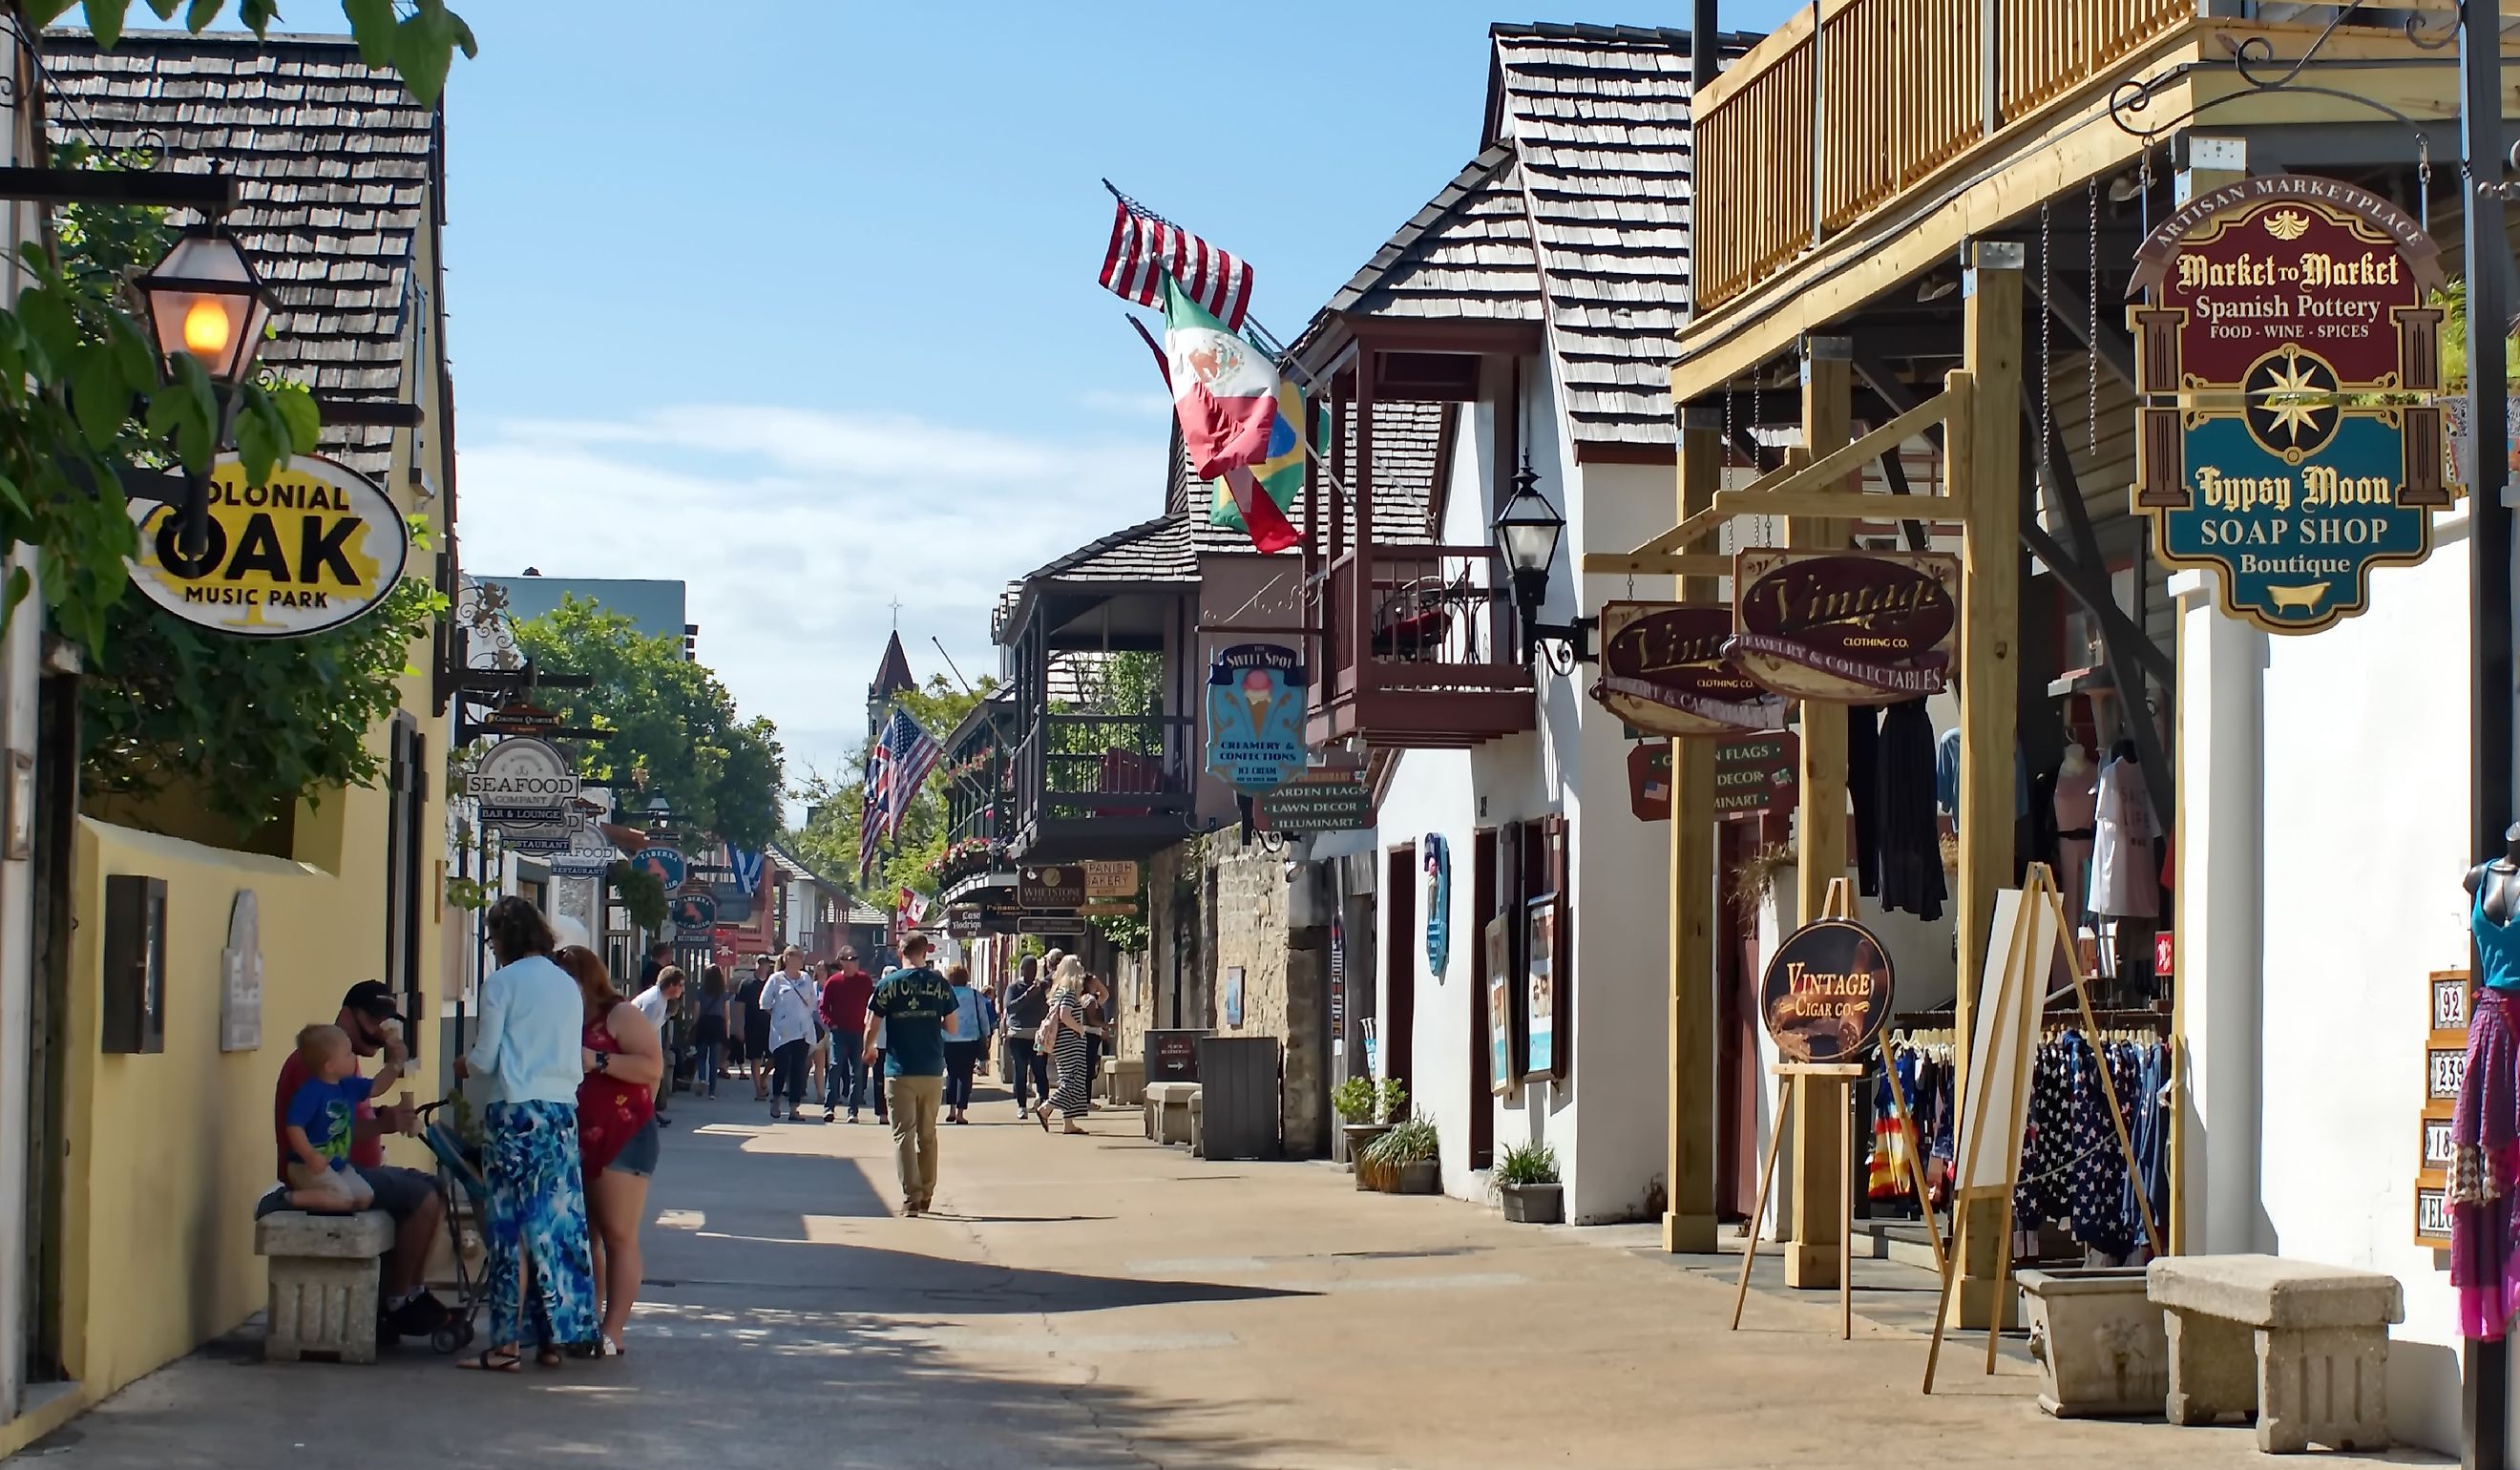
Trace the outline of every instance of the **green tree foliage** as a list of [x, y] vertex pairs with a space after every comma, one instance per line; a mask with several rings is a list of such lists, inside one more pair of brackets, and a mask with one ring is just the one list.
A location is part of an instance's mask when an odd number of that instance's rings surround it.
[[688, 660], [679, 638], [642, 636], [630, 618], [572, 596], [552, 612], [518, 624], [518, 643], [541, 672], [589, 676], [589, 689], [547, 689], [537, 696], [569, 726], [610, 731], [608, 740], [587, 743], [579, 757], [580, 775], [611, 786], [630, 813], [660, 797], [680, 817], [741, 848], [761, 848], [781, 831], [784, 755], [769, 719], [741, 719], [732, 695], [708, 668]]
[[[270, 641], [227, 636], [183, 623], [137, 598], [117, 597], [122, 568], [117, 553], [109, 577], [90, 566], [46, 568], [46, 581], [85, 577], [98, 623], [80, 640], [88, 650], [88, 676], [80, 685], [83, 794], [147, 801], [174, 788], [248, 835], [299, 799], [316, 799], [335, 786], [371, 785], [382, 775], [382, 746], [368, 737], [400, 704], [400, 681], [414, 674], [412, 651], [446, 602], [426, 581], [406, 578], [380, 608], [345, 626], [300, 639]], [[61, 283], [84, 298], [73, 364], [110, 351], [116, 325], [103, 310], [113, 285], [154, 262], [172, 241], [160, 209], [73, 205], [60, 223]], [[284, 428], [290, 450], [313, 448], [314, 405], [302, 389], [266, 379], [261, 399], [304, 428]], [[124, 417], [97, 447], [100, 457], [128, 464], [152, 460], [160, 452], [138, 423]], [[253, 475], [260, 480], [280, 455], [265, 435]], [[72, 410], [100, 401], [78, 386]], [[427, 525], [413, 521], [415, 546], [428, 545]], [[124, 534], [130, 529], [116, 494], [114, 516]], [[146, 166], [146, 159], [121, 158], [118, 166]]]
[[[841, 779], [809, 774], [792, 794], [809, 809], [809, 824], [789, 834], [789, 845], [811, 868], [835, 881], [854, 884], [858, 868], [866, 749], [861, 745]], [[928, 867], [941, 857], [948, 838], [946, 793], [932, 776], [914, 799], [865, 896], [884, 909], [900, 888], [931, 889]], [[900, 692], [895, 701], [941, 742], [997, 685], [985, 676], [976, 690], [966, 691], [938, 674], [922, 689]]]
[[[471, 28], [442, 0], [340, 0], [341, 12], [368, 67], [397, 71], [418, 101], [433, 105], [441, 91], [457, 49], [470, 59], [478, 53]], [[130, 18], [134, 0], [18, 0], [17, 11], [33, 29], [64, 22], [75, 8], [101, 47], [110, 50], [118, 44]], [[147, 8], [161, 22], [174, 22], [180, 11], [185, 28], [199, 34], [228, 10], [228, 0], [143, 0]], [[281, 16], [277, 0], [237, 0], [237, 21], [261, 37]]]
[[607, 871], [608, 880], [618, 897], [632, 925], [652, 933], [660, 929], [667, 918], [668, 905], [662, 882], [652, 872], [623, 862], [613, 864]]

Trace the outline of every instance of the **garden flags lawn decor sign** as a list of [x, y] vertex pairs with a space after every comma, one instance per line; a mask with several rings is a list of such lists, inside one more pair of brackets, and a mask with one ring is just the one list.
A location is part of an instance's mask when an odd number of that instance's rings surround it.
[[1295, 648], [1274, 644], [1243, 644], [1221, 648], [1212, 662], [1207, 690], [1207, 769], [1244, 796], [1256, 796], [1279, 788], [1304, 774], [1308, 755], [1304, 737], [1309, 689], [1308, 672]]
[[868, 750], [861, 824], [859, 879], [862, 886], [872, 877], [877, 848], [896, 834], [904, 812], [944, 752], [938, 742], [905, 711], [896, 709], [878, 740]]
[[1189, 296], [1232, 333], [1241, 330], [1251, 298], [1252, 273], [1246, 263], [1155, 214], [1114, 189], [1115, 218], [1101, 276], [1101, 284], [1122, 298], [1149, 308], [1161, 304], [1165, 277], [1179, 283]]

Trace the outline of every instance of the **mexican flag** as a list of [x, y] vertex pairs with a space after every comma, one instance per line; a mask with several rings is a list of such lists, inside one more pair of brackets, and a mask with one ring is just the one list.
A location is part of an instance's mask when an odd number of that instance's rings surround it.
[[1296, 545], [1302, 539], [1286, 515], [1303, 484], [1304, 450], [1300, 440], [1300, 426], [1304, 420], [1305, 404], [1299, 388], [1281, 380], [1267, 459], [1255, 466], [1233, 469], [1213, 482], [1210, 523], [1245, 530], [1260, 553], [1274, 553]]
[[[1281, 380], [1266, 356], [1187, 294], [1168, 274], [1164, 282], [1166, 370], [1192, 472], [1201, 479], [1225, 481], [1245, 524], [1263, 551], [1293, 544], [1295, 537], [1281, 509], [1256, 477], [1261, 467], [1271, 465], [1282, 423]], [[1286, 447], [1301, 450], [1291, 425], [1285, 426]], [[1266, 543], [1282, 535], [1276, 548]]]

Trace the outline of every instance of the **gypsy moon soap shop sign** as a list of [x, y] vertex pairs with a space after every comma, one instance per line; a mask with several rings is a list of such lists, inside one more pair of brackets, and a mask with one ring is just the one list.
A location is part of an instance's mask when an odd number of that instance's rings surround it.
[[379, 487], [347, 468], [320, 456], [296, 455], [262, 485], [250, 485], [240, 458], [229, 453], [215, 460], [209, 481], [203, 544], [189, 556], [184, 543], [180, 506], [133, 497], [127, 505], [139, 533], [140, 551], [128, 563], [133, 584], [155, 604], [196, 626], [234, 636], [275, 638], [308, 635], [344, 625], [378, 606], [400, 582], [409, 552], [409, 530], [397, 509]]
[[2453, 504], [2444, 463], [2440, 410], [2419, 396], [2439, 387], [2438, 331], [2444, 313], [2425, 294], [2444, 284], [2435, 246], [2419, 223], [2379, 196], [2328, 179], [2277, 176], [2246, 180], [2202, 196], [2173, 215], [2139, 248], [2134, 286], [2152, 299], [2133, 312], [2143, 404], [2139, 411], [2136, 511], [2152, 518], [2155, 552], [2171, 566], [2215, 567], [2221, 610], [2273, 633], [2313, 633], [2365, 608], [2372, 567], [2419, 562], [2430, 553], [2431, 512]]
[[1304, 732], [1309, 692], [1309, 676], [1295, 649], [1273, 644], [1242, 644], [1222, 648], [1212, 661], [1207, 690], [1207, 769], [1242, 794], [1256, 795], [1277, 789], [1304, 774], [1307, 761]]

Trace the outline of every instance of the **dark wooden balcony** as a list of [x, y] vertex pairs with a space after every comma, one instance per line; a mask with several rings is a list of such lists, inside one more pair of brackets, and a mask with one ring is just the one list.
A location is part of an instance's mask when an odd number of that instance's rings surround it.
[[1018, 861], [1030, 864], [1143, 858], [1192, 835], [1196, 767], [1194, 720], [1187, 716], [1049, 713], [1039, 716], [1016, 748], [1012, 850]]
[[976, 705], [946, 740], [946, 755], [934, 777], [944, 792], [947, 809], [947, 844], [930, 875], [943, 902], [984, 902], [987, 890], [1013, 887], [1013, 866], [1007, 837], [1013, 786], [1012, 751], [1015, 722], [1010, 692], [1001, 689]]
[[1514, 612], [1498, 553], [1493, 547], [1456, 546], [1367, 547], [1336, 557], [1314, 584], [1314, 602], [1323, 647], [1307, 738], [1316, 746], [1361, 734], [1370, 746], [1464, 747], [1536, 728], [1536, 704], [1531, 670], [1515, 658]]

